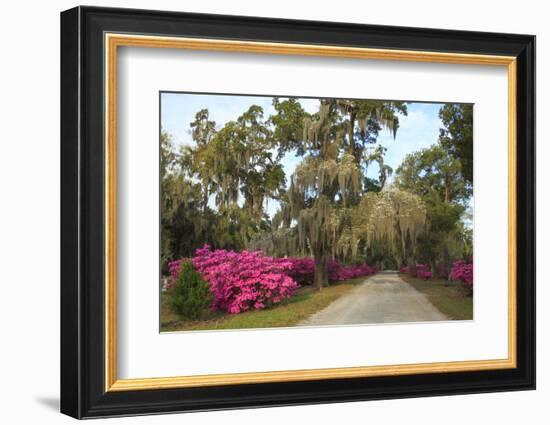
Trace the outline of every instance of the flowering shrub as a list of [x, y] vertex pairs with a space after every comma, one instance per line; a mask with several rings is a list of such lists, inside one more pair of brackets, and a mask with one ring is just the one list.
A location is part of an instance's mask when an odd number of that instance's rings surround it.
[[453, 263], [453, 267], [449, 276], [449, 279], [454, 280], [458, 280], [462, 281], [465, 286], [470, 289], [473, 289], [473, 263], [471, 259], [469, 261], [457, 260]]
[[238, 313], [252, 309], [261, 309], [276, 303], [291, 296], [293, 292], [299, 285], [287, 274], [291, 266], [291, 262], [266, 256], [259, 251], [255, 252], [243, 251], [239, 253], [220, 249], [212, 250], [208, 245], [203, 248], [197, 250], [192, 262], [195, 267], [209, 283], [214, 297], [211, 308], [231, 313]]
[[368, 275], [376, 273], [376, 268], [367, 265], [349, 266], [344, 266], [336, 260], [330, 259], [328, 262], [328, 278], [329, 282], [334, 282], [346, 280]]
[[416, 264], [416, 277], [426, 280], [431, 279], [433, 278], [433, 274], [430, 270], [430, 266], [423, 264]]
[[[291, 296], [294, 290], [300, 285], [313, 283], [315, 265], [313, 259], [308, 257], [300, 258], [275, 258], [266, 256], [260, 251], [251, 252], [247, 251], [238, 252], [219, 249], [213, 250], [208, 246], [197, 250], [195, 256], [191, 259], [186, 258], [168, 262], [170, 277], [163, 287], [167, 291], [177, 283], [182, 264], [189, 261], [209, 284], [213, 296], [212, 309], [233, 313], [238, 313], [252, 309], [261, 309], [276, 303]], [[377, 269], [368, 265], [352, 266], [344, 266], [336, 260], [331, 259], [328, 263], [328, 276], [329, 282], [334, 282], [346, 280], [375, 273]]]
[[[344, 266], [337, 260], [333, 259], [329, 259], [327, 266], [328, 266], [328, 279], [330, 283], [346, 280], [362, 276], [373, 274], [377, 271], [376, 268], [367, 265], [353, 266]], [[315, 266], [314, 260], [310, 257], [297, 258], [291, 257], [286, 258], [281, 258], [276, 260], [287, 263], [290, 263], [290, 268], [287, 272], [288, 275], [301, 285], [311, 284], [314, 278]]]
[[311, 284], [313, 282], [315, 265], [313, 259], [309, 257], [299, 258], [290, 257], [288, 258], [284, 258], [278, 259], [279, 261], [286, 262], [290, 263], [290, 267], [287, 273], [288, 275], [301, 285], [307, 284]]
[[423, 264], [416, 264], [410, 267], [404, 265], [400, 268], [399, 272], [411, 275], [411, 276], [426, 280], [433, 278], [433, 274], [430, 269], [430, 266]]
[[188, 258], [182, 258], [177, 260], [171, 261], [168, 263], [168, 267], [172, 280], [176, 280], [178, 278], [181, 268], [181, 264], [184, 262], [192, 260]]

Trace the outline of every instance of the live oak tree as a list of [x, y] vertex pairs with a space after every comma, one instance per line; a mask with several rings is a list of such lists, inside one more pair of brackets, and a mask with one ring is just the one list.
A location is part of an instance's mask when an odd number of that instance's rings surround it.
[[[345, 256], [348, 251], [356, 252], [358, 241], [353, 230], [352, 217], [359, 207], [362, 190], [362, 170], [368, 160], [364, 155], [367, 146], [375, 142], [379, 131], [384, 127], [395, 133], [398, 127], [397, 111], [406, 112], [406, 105], [393, 103], [323, 99], [316, 115], [303, 114], [295, 103], [277, 103], [278, 115], [271, 121], [284, 123], [286, 129], [284, 147], [289, 146], [304, 154], [303, 159], [292, 175], [288, 194], [274, 223], [275, 236], [270, 239], [280, 246], [282, 241], [277, 236], [286, 231], [286, 236], [294, 239], [293, 248], [298, 247], [303, 253], [308, 251], [315, 261], [314, 286], [320, 288], [328, 283], [328, 273], [327, 266], [329, 257], [339, 254]], [[293, 235], [289, 230], [293, 225], [296, 230]], [[301, 125], [302, 131], [301, 138], [298, 130]], [[387, 168], [382, 167], [383, 172], [387, 172]]]
[[243, 248], [251, 237], [266, 225], [265, 220], [264, 203], [270, 198], [276, 199], [283, 193], [285, 184], [285, 175], [281, 164], [272, 157], [274, 142], [272, 131], [263, 116], [263, 108], [253, 105], [234, 121], [229, 121], [221, 129], [216, 129], [216, 122], [210, 121], [208, 110], [199, 110], [191, 126], [193, 139], [196, 143], [194, 147], [187, 146], [182, 150], [181, 161], [182, 168], [188, 179], [200, 181], [202, 191], [203, 207], [205, 211], [209, 204], [213, 204], [218, 212], [213, 231], [215, 240], [218, 246], [230, 248]]

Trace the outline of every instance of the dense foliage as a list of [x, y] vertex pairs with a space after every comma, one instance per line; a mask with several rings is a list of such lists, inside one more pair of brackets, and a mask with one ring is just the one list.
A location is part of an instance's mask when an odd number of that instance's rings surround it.
[[[442, 125], [439, 137], [431, 148], [410, 153], [395, 171], [386, 162], [386, 148], [377, 144], [379, 133], [385, 129], [395, 136], [400, 126], [400, 119], [408, 114], [407, 103], [401, 102], [343, 99], [320, 99], [318, 111], [307, 113], [297, 98], [273, 98], [273, 114], [265, 117], [263, 107], [252, 105], [234, 120], [219, 124], [213, 121], [207, 108], [198, 111], [189, 129], [194, 144], [176, 148], [166, 132], [161, 135], [161, 245], [163, 273], [178, 273], [178, 267], [168, 259], [193, 257], [192, 263], [209, 283], [214, 295], [213, 305], [217, 310], [237, 312], [272, 305], [290, 295], [297, 284], [312, 284], [318, 288], [335, 281], [372, 273], [373, 269], [363, 264], [372, 264], [380, 268], [398, 268], [402, 263], [416, 270], [416, 265], [426, 265], [421, 278], [449, 275], [454, 259], [472, 256], [472, 236], [470, 219], [472, 188], [472, 105], [443, 104], [439, 113]], [[283, 158], [295, 157], [297, 164], [292, 173], [285, 174]], [[268, 202], [275, 202], [279, 210], [269, 216]], [[377, 170], [377, 178], [367, 177], [367, 170]], [[234, 276], [221, 281], [223, 271]], [[205, 243], [215, 248], [202, 251]]]
[[178, 274], [172, 289], [171, 300], [172, 307], [181, 317], [192, 320], [200, 318], [202, 312], [212, 303], [212, 295], [209, 283], [202, 279], [201, 274], [196, 271], [190, 261], [182, 261], [178, 263]]
[[473, 182], [473, 104], [445, 104], [441, 109], [439, 115], [444, 127], [440, 129], [440, 135], [439, 140], [441, 144], [451, 156], [460, 162], [462, 175], [471, 185]]
[[[202, 276], [208, 283], [207, 287], [213, 296], [211, 305], [212, 309], [232, 313], [238, 313], [253, 309], [262, 309], [273, 305], [291, 296], [298, 287], [298, 282], [303, 285], [311, 284], [314, 276], [314, 261], [310, 258], [276, 258], [267, 256], [259, 251], [247, 251], [237, 252], [220, 249], [212, 250], [209, 245], [197, 250], [194, 257], [169, 262], [171, 276], [170, 282], [166, 287], [167, 291], [174, 286], [176, 294], [184, 294], [184, 287], [188, 280], [194, 285], [198, 276]], [[330, 260], [329, 265], [329, 280], [333, 283], [375, 273], [376, 269], [367, 265], [345, 266], [336, 260]], [[178, 298], [178, 303], [183, 304], [182, 300]], [[187, 293], [192, 295], [191, 288]]]

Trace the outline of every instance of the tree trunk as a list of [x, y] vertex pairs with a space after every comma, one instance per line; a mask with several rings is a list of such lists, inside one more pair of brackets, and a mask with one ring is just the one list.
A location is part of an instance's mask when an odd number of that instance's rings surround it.
[[357, 157], [355, 150], [354, 130], [355, 124], [356, 115], [354, 112], [350, 112], [350, 116], [349, 118], [350, 124], [348, 130], [348, 140], [350, 148], [350, 153], [355, 157]]
[[206, 188], [203, 193], [203, 214], [207, 214], [206, 213], [208, 209], [208, 206], [209, 190]]
[[319, 290], [324, 286], [328, 286], [328, 263], [326, 254], [320, 254], [316, 253], [314, 260], [315, 265], [313, 286]]
[[412, 257], [408, 257], [407, 261], [408, 273], [412, 275], [413, 273], [416, 274], [416, 262], [414, 258]]
[[450, 185], [449, 178], [447, 175], [445, 178], [445, 202], [447, 205], [450, 201]]

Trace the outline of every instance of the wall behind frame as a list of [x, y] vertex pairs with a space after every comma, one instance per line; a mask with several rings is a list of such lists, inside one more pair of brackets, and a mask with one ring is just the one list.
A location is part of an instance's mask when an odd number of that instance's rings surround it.
[[[0, 355], [1, 396], [4, 401], [0, 415], [2, 422], [13, 424], [34, 421], [44, 424], [73, 423], [73, 419], [58, 414], [59, 370], [59, 64], [59, 12], [79, 4], [73, 1], [55, 0], [48, 2], [11, 2], [4, 6], [0, 27], [3, 42], [0, 87], [2, 124], [0, 128], [0, 185], [2, 197], [0, 220], [0, 326], [3, 350]], [[546, 242], [550, 235], [550, 223], [538, 220], [538, 285], [538, 391], [460, 396], [239, 411], [111, 419], [109, 423], [140, 424], [181, 424], [258, 424], [302, 423], [333, 424], [344, 420], [354, 423], [401, 423], [430, 425], [482, 423], [515, 424], [523, 422], [542, 423], [549, 417], [544, 402], [550, 398], [550, 364], [544, 360], [550, 358], [550, 307], [544, 308], [550, 297], [543, 268], [544, 259], [550, 258], [550, 248]], [[543, 3], [534, 0], [482, 2], [471, 0], [443, 4], [438, 0], [420, 1], [395, 0], [390, 3], [357, 1], [339, 2], [319, 0], [314, 3], [280, 0], [274, 2], [206, 0], [195, 2], [165, 0], [99, 1], [90, 2], [99, 6], [149, 8], [198, 12], [425, 27], [537, 34], [538, 117], [549, 117], [550, 69], [550, 34]], [[545, 166], [544, 158], [550, 158], [550, 146], [546, 143], [538, 143], [538, 188], [550, 185], [550, 167]], [[550, 216], [550, 202], [539, 189], [537, 216]], [[550, 130], [542, 125], [536, 139], [550, 141]]]

